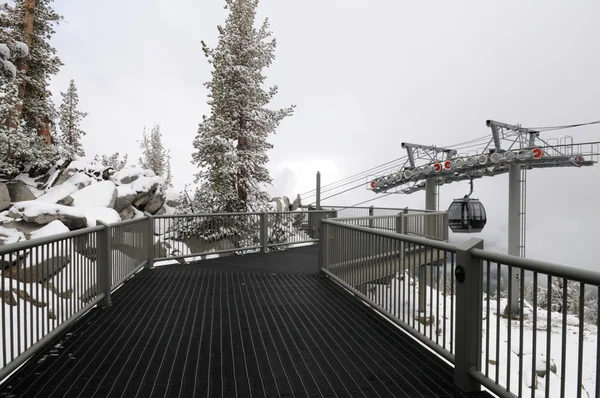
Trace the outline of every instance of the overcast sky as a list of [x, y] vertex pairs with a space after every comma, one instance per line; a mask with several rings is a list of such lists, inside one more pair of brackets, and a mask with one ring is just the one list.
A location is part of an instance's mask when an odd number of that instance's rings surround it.
[[[562, 125], [600, 119], [600, 30], [598, 1], [440, 1], [403, 2], [395, 0], [305, 0], [301, 1], [261, 0], [259, 18], [268, 16], [278, 45], [274, 64], [266, 71], [268, 83], [280, 86], [273, 108], [297, 104], [295, 116], [285, 119], [273, 140], [269, 167], [275, 180], [270, 194], [292, 196], [313, 189], [316, 170], [321, 170], [324, 185], [404, 155], [400, 142], [441, 145], [456, 144], [489, 134], [486, 118], [526, 126]], [[166, 146], [172, 150], [175, 184], [179, 189], [192, 180], [191, 145], [202, 116], [208, 112], [205, 83], [211, 70], [201, 50], [201, 39], [213, 47], [217, 42], [217, 26], [225, 21], [224, 1], [168, 0], [105, 0], [98, 2], [55, 0], [55, 8], [65, 17], [52, 41], [65, 65], [52, 84], [56, 103], [72, 77], [79, 88], [81, 108], [89, 113], [83, 127], [88, 133], [84, 143], [87, 154], [122, 152], [137, 160], [142, 128], [160, 122]], [[528, 173], [528, 256], [596, 269], [595, 245], [599, 240], [600, 211], [597, 205], [600, 180], [600, 166], [584, 169], [548, 169]], [[484, 201], [490, 219], [482, 236], [493, 250], [506, 250], [508, 176], [476, 180], [474, 196]], [[423, 207], [424, 193], [394, 196], [372, 202], [378, 206]], [[571, 134], [576, 142], [600, 141], [600, 126], [544, 134], [545, 139]], [[444, 208], [469, 191], [467, 182], [442, 187], [440, 205]], [[323, 203], [351, 205], [376, 196], [362, 188]]]

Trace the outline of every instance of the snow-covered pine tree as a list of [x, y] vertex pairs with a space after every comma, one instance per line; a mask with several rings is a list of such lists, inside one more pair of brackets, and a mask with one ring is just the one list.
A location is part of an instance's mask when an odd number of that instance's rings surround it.
[[60, 107], [60, 114], [59, 125], [61, 133], [59, 145], [66, 156], [74, 157], [72, 155], [85, 156], [85, 152], [81, 143], [82, 136], [86, 134], [80, 127], [81, 122], [88, 114], [78, 109], [79, 100], [76, 86], [74, 80], [71, 79], [67, 92], [61, 92], [62, 100]]
[[273, 147], [267, 140], [269, 135], [274, 133], [281, 120], [293, 113], [294, 106], [277, 110], [272, 110], [265, 108], [278, 91], [276, 86], [266, 90], [262, 87], [265, 80], [262, 70], [270, 65], [273, 60], [276, 41], [272, 38], [267, 19], [257, 31], [254, 26], [258, 0], [225, 0], [230, 11], [224, 27], [219, 26], [219, 44], [212, 50], [203, 42], [203, 50], [213, 67], [212, 80], [205, 84], [209, 91], [211, 114], [204, 117], [193, 143], [196, 151], [193, 155], [193, 163], [201, 169], [195, 176], [196, 182], [201, 181], [207, 191], [203, 194], [215, 197], [211, 201], [219, 211], [232, 212], [260, 211], [266, 208], [269, 197], [263, 186], [272, 182], [267, 166], [268, 158], [266, 151]]
[[[51, 76], [56, 74], [62, 64], [56, 55], [56, 50], [48, 43], [54, 31], [54, 26], [63, 18], [50, 7], [52, 0], [15, 0], [13, 6], [6, 3], [0, 5], [0, 41], [5, 43], [16, 52], [27, 52], [27, 57], [21, 56], [15, 61], [16, 70], [17, 102], [13, 103], [14, 109], [10, 111], [11, 119], [9, 129], [14, 133], [13, 137], [7, 138], [15, 144], [10, 146], [19, 152], [4, 156], [3, 162], [4, 166], [2, 171], [10, 173], [9, 169], [15, 170], [23, 167], [24, 162], [37, 166], [48, 166], [53, 157], [52, 149], [48, 145], [51, 141], [50, 130], [54, 127], [51, 122], [56, 116], [56, 111], [50, 97], [48, 87]], [[7, 106], [11, 96], [2, 98], [3, 106]]]
[[[226, 6], [230, 11], [224, 27], [219, 26], [219, 41], [217, 47], [212, 49], [202, 42], [204, 54], [213, 66], [212, 79], [204, 85], [210, 90], [208, 105], [212, 108], [209, 116], [204, 115], [193, 143], [195, 150], [192, 161], [200, 170], [195, 176], [195, 182], [201, 184], [194, 197], [195, 207], [201, 211], [222, 212], [237, 212], [260, 211], [267, 209], [269, 196], [263, 188], [272, 181], [266, 165], [268, 161], [267, 151], [273, 147], [267, 140], [284, 118], [293, 114], [294, 106], [271, 111], [267, 106], [278, 91], [277, 86], [266, 89], [262, 87], [265, 80], [263, 69], [268, 67], [274, 59], [276, 41], [271, 36], [267, 18], [258, 30], [254, 27], [258, 0], [226, 0]], [[217, 233], [234, 241], [236, 245], [253, 244], [258, 238], [258, 229], [254, 219], [242, 216], [234, 217], [229, 216], [213, 227], [200, 225], [197, 232], [201, 235], [213, 237]]]
[[[561, 278], [553, 278], [551, 288], [550, 306], [552, 312], [563, 313], [566, 309], [567, 314], [579, 316], [580, 306], [581, 287], [579, 282], [569, 280], [566, 284], [566, 295], [564, 294], [565, 290], [565, 280]], [[584, 308], [584, 320], [589, 323], [596, 324], [598, 315], [597, 309], [598, 307], [598, 298], [591, 290], [586, 289], [583, 296]], [[537, 285], [536, 303], [538, 308], [547, 309], [549, 304], [548, 299], [548, 288]], [[532, 305], [534, 301], [534, 293], [533, 284], [529, 284], [525, 290], [525, 299]]]
[[162, 141], [162, 134], [160, 130], [160, 125], [155, 124], [149, 132], [144, 128], [142, 140], [139, 142], [142, 151], [142, 155], [139, 159], [139, 164], [142, 168], [151, 170], [158, 176], [165, 177], [167, 187], [172, 187], [172, 178], [170, 164], [170, 152], [164, 148]]
[[127, 164], [128, 155], [126, 153], [123, 157], [123, 159], [120, 158], [120, 154], [121, 153], [117, 152], [109, 156], [105, 155], [99, 156], [97, 154], [94, 158], [94, 161], [99, 163], [106, 167], [110, 167], [116, 171], [122, 170]]
[[[50, 156], [50, 149], [40, 150], [43, 146], [41, 136], [28, 134], [23, 128], [17, 110], [21, 102], [18, 93], [17, 70], [15, 64], [23, 57], [27, 56], [28, 52], [27, 46], [21, 42], [16, 42], [9, 39], [7, 43], [0, 43], [0, 175], [7, 177], [13, 177], [21, 171], [25, 163], [30, 163], [34, 165], [44, 165], [44, 159]], [[40, 154], [44, 155], [39, 159]]]

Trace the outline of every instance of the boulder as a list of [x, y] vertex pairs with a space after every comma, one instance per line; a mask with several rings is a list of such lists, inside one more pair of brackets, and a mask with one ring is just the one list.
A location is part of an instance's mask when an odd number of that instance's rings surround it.
[[129, 206], [131, 206], [136, 196], [135, 194], [127, 194], [129, 195], [122, 196], [118, 196], [115, 201], [114, 209], [119, 212]]
[[10, 198], [10, 194], [6, 184], [2, 183], [0, 183], [0, 211], [7, 210], [10, 206], [10, 202], [11, 202]]
[[162, 207], [153, 215], [158, 216], [165, 215], [167, 211], [166, 210], [164, 206]]
[[[58, 205], [46, 204], [42, 202], [37, 201], [33, 202], [19, 203], [13, 206], [8, 213], [8, 217], [18, 219], [22, 219], [26, 222], [44, 225], [56, 220], [60, 221], [71, 230], [81, 229], [87, 227], [87, 220], [84, 214], [75, 211], [75, 209], [69, 207]], [[28, 203], [32, 203], [31, 207]]]
[[129, 184], [138, 179], [140, 177], [137, 175], [130, 175], [132, 176], [127, 176], [123, 177], [120, 181], [121, 184], [126, 185], [124, 184]]
[[121, 216], [121, 220], [129, 220], [134, 218], [135, 214], [135, 210], [131, 204], [130, 204], [119, 211], [118, 211], [120, 218]]
[[136, 191], [127, 186], [117, 186], [117, 197], [115, 201], [114, 209], [117, 211], [121, 211], [126, 207], [132, 204], [137, 195]]
[[7, 189], [8, 189], [11, 203], [18, 202], [31, 201], [36, 199], [35, 195], [31, 191], [26, 184], [21, 181], [14, 181], [6, 184]]
[[70, 206], [74, 201], [74, 199], [72, 196], [68, 195], [67, 196], [57, 201], [57, 204], [66, 206]]
[[102, 176], [103, 180], [109, 180], [111, 176], [115, 173], [115, 170], [111, 167], [106, 167], [102, 172]]
[[2, 228], [11, 229], [22, 233], [26, 240], [31, 239], [31, 234], [38, 230], [42, 228], [42, 226], [38, 224], [24, 221], [12, 221], [2, 224]]
[[[132, 203], [135, 208], [141, 211], [146, 211], [146, 208], [156, 194], [156, 192], [158, 189], [158, 184], [153, 184], [147, 192], [141, 192], [137, 194]], [[158, 207], [154, 210], [156, 211], [164, 204], [164, 200]], [[156, 203], [153, 203], [153, 206], [156, 206]]]
[[60, 185], [67, 181], [74, 175], [79, 171], [75, 168], [70, 168], [68, 165], [66, 168], [61, 171], [60, 172], [58, 176], [51, 185], [54, 186]]
[[163, 195], [159, 194], [157, 194], [150, 198], [150, 199], [146, 205], [144, 210], [150, 214], [154, 214], [160, 210], [164, 204], [166, 199]]
[[70, 195], [74, 198], [73, 207], [101, 207], [114, 208], [117, 197], [117, 189], [114, 183], [110, 181], [102, 181], [90, 185]]

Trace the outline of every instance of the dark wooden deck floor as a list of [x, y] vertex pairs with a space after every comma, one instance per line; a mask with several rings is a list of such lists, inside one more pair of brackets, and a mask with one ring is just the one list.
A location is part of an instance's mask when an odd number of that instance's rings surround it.
[[320, 396], [361, 397], [464, 397], [454, 386], [450, 367], [329, 279], [316, 273], [317, 247], [309, 247], [265, 255], [249, 255], [207, 260], [198, 265], [172, 265], [142, 271], [114, 293], [112, 308], [92, 310], [47, 349], [27, 363], [0, 388], [0, 397], [314, 397]]

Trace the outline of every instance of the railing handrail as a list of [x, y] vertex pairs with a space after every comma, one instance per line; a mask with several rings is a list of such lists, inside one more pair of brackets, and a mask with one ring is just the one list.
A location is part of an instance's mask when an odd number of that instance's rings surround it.
[[600, 286], [600, 272], [598, 272], [576, 267], [571, 267], [554, 263], [511, 255], [487, 250], [474, 248], [470, 250], [472, 256], [480, 260], [504, 264], [506, 265], [555, 277], [570, 279], [588, 284]]
[[22, 241], [7, 244], [3, 246], [0, 246], [0, 255], [5, 255], [17, 251], [23, 251], [35, 247], [68, 239], [90, 234], [96, 232], [103, 230], [106, 227], [100, 226], [94, 226], [67, 232], [60, 233]]
[[433, 248], [450, 252], [455, 253], [458, 246], [454, 244], [438, 241], [432, 239], [410, 236], [411, 235], [400, 234], [393, 232], [384, 231], [376, 229], [349, 224], [338, 221], [334, 221], [334, 219], [324, 219], [320, 221], [323, 223], [340, 226], [344, 228], [362, 232], [370, 233], [376, 235], [393, 239], [401, 240], [405, 242], [420, 245], [429, 246]]
[[318, 214], [331, 213], [331, 210], [323, 209], [325, 210], [303, 210], [297, 211], [275, 211], [253, 212], [241, 212], [219, 213], [207, 213], [181, 214], [165, 215], [167, 214], [159, 215], [152, 215], [151, 218], [162, 219], [176, 218], [197, 217], [208, 217], [231, 216], [242, 216], [268, 214], [268, 215], [279, 214], [287, 214], [294, 215], [310, 213], [311, 214]]

